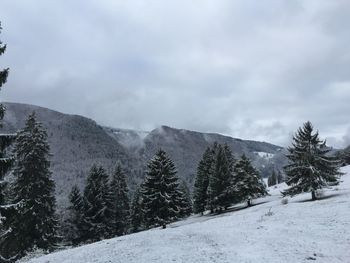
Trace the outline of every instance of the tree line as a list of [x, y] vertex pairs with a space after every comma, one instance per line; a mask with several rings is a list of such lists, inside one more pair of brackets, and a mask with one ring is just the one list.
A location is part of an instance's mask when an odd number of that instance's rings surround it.
[[205, 151], [197, 169], [197, 173], [194, 186], [194, 209], [195, 213], [202, 213], [207, 210], [214, 212], [221, 212], [233, 204], [246, 201], [249, 207], [251, 204], [251, 200], [257, 197], [267, 195], [266, 187], [260, 176], [258, 171], [252, 165], [250, 159], [243, 154], [238, 161], [235, 159], [229, 147], [226, 145], [215, 143], [212, 147], [208, 147]]

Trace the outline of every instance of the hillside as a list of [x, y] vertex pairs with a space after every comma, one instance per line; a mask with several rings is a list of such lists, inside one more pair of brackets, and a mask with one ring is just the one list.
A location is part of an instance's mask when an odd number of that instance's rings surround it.
[[56, 182], [56, 192], [59, 209], [67, 206], [67, 197], [72, 185], [76, 184], [83, 188], [88, 171], [94, 163], [102, 164], [109, 172], [113, 169], [116, 162], [121, 162], [128, 175], [128, 183], [132, 191], [143, 178], [146, 163], [160, 147], [168, 152], [178, 168], [179, 177], [186, 181], [190, 187], [192, 186], [197, 165], [206, 147], [210, 145], [215, 141], [228, 144], [236, 156], [245, 153], [253, 159], [256, 166], [266, 175], [273, 166], [280, 167], [285, 160], [282, 148], [265, 142], [246, 141], [217, 134], [209, 134], [171, 128], [163, 126], [150, 132], [142, 132], [112, 128], [102, 127], [92, 120], [78, 115], [65, 114], [45, 108], [32, 105], [13, 103], [4, 103], [7, 109], [4, 120], [4, 125], [1, 132], [14, 132], [24, 126], [25, 120], [30, 113], [35, 111], [39, 120], [48, 131], [49, 141], [51, 148], [53, 177]]
[[350, 244], [350, 165], [342, 169], [345, 174], [342, 178], [342, 183], [335, 188], [326, 190], [322, 199], [314, 202], [310, 202], [310, 194], [305, 194], [289, 199], [289, 204], [281, 205], [280, 189], [286, 188], [284, 184], [269, 189], [271, 196], [254, 201], [256, 205], [250, 208], [246, 208], [242, 205], [235, 206], [231, 212], [219, 215], [194, 216], [186, 220], [171, 225], [165, 230], [155, 229], [92, 244], [51, 254], [46, 256], [22, 262], [39, 263], [87, 263], [146, 262], [209, 262], [267, 262], [271, 263], [290, 262], [323, 262], [328, 263], [349, 262], [350, 256], [349, 248]]
[[93, 163], [98, 163], [103, 165], [109, 169], [111, 169], [116, 161], [120, 160], [126, 168], [133, 168], [130, 163], [132, 159], [124, 148], [106, 134], [102, 128], [93, 120], [77, 115], [71, 115], [65, 114], [41, 107], [31, 105], [12, 103], [5, 103], [7, 110], [5, 115], [3, 128], [1, 130], [5, 132], [14, 132], [23, 127], [27, 117], [31, 112], [35, 111], [38, 119], [47, 130], [52, 155], [51, 162], [51, 168], [56, 185], [56, 194], [59, 208], [67, 206], [67, 197], [72, 185], [76, 183], [79, 187], [84, 185], [86, 176]]

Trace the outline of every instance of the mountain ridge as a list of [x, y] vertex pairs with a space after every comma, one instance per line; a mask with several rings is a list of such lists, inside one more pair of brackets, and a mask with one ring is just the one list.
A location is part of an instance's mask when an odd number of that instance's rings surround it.
[[[205, 149], [215, 142], [228, 144], [237, 159], [243, 153], [248, 155], [263, 175], [267, 176], [272, 168], [281, 169], [281, 159], [285, 161], [283, 154], [284, 148], [270, 143], [250, 140], [245, 140], [215, 133], [204, 133], [183, 129], [174, 128], [163, 125], [148, 132], [108, 127], [100, 125], [95, 121], [89, 118], [74, 114], [67, 114], [44, 107], [21, 103], [4, 102], [7, 109], [1, 130], [5, 132], [14, 132], [24, 127], [25, 120], [32, 111], [36, 112], [38, 121], [42, 123], [48, 133], [48, 138], [53, 156], [51, 158], [53, 177], [56, 183], [56, 194], [59, 208], [67, 208], [69, 191], [74, 183], [83, 189], [88, 172], [94, 163], [103, 165], [108, 173], [112, 172], [116, 163], [120, 162], [128, 175], [128, 184], [132, 192], [143, 179], [147, 162], [159, 148], [163, 148], [174, 161], [177, 167], [179, 177], [192, 187], [198, 163]], [[262, 153], [270, 154], [273, 158], [264, 158]]]

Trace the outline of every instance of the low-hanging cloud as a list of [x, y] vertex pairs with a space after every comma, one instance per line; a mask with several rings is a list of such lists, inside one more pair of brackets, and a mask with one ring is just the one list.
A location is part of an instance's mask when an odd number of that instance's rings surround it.
[[350, 35], [347, 28], [350, 22], [350, 2], [346, 0], [332, 1], [323, 0], [297, 1], [228, 1], [163, 1], [159, 0], [143, 1], [37, 1], [13, 0], [2, 3], [0, 17], [4, 29], [0, 38], [9, 45], [6, 54], [0, 58], [1, 66], [9, 66], [11, 70], [9, 80], [1, 94], [4, 100], [36, 104], [69, 113], [81, 114], [95, 119], [101, 124], [118, 127], [149, 130], [162, 124], [207, 132], [217, 132], [246, 139], [262, 140], [284, 145], [289, 144], [291, 133], [306, 120], [311, 120], [324, 138], [338, 148], [350, 143], [348, 138], [350, 103]]

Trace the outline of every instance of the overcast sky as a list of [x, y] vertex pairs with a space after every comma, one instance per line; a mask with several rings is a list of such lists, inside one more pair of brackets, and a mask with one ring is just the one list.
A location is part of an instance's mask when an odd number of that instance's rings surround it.
[[289, 145], [291, 134], [306, 120], [311, 120], [319, 131], [322, 138], [327, 138], [331, 145], [339, 147], [350, 143], [350, 0], [294, 0], [239, 1], [229, 0], [182, 0], [126, 0], [93, 1], [85, 0], [31, 0], [2, 0], [1, 4], [0, 19], [3, 28], [0, 39], [9, 46], [6, 52], [0, 59], [0, 68], [10, 67], [10, 76], [0, 95], [2, 100], [35, 104], [68, 113], [80, 114], [94, 119], [101, 124], [115, 127], [148, 130], [163, 124], [175, 127], [207, 132], [216, 132], [241, 138], [267, 141], [281, 145]]

